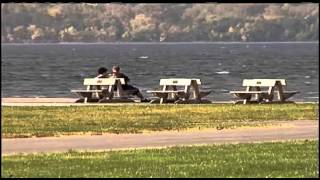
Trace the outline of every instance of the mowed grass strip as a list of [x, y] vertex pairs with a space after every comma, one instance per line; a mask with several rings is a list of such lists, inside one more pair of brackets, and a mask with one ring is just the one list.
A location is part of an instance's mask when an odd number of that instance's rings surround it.
[[53, 136], [62, 134], [89, 133], [96, 134], [107, 133], [139, 133], [143, 131], [182, 130], [190, 128], [215, 128], [219, 129], [228, 128], [233, 128], [243, 126], [257, 126], [280, 120], [314, 120], [318, 119], [318, 104], [290, 104], [246, 105], [236, 105], [230, 104], [220, 105], [216, 104], [214, 105], [166, 105], [132, 106], [128, 105], [120, 106], [83, 106], [49, 107], [10, 107], [6, 106], [2, 107], [2, 119], [1, 123], [2, 129], [2, 137], [7, 137]]
[[319, 144], [318, 140], [306, 141], [295, 141], [271, 143], [251, 144], [206, 145], [204, 146], [195, 146], [173, 147], [161, 149], [137, 149], [121, 151], [89, 152], [82, 152], [70, 151], [66, 153], [42, 154], [21, 155], [7, 156], [2, 156], [2, 177], [105, 177], [302, 177], [319, 177], [318, 148]]

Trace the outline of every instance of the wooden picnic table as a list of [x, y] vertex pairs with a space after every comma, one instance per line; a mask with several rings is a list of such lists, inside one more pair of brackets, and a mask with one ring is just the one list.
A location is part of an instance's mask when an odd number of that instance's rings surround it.
[[[128, 99], [127, 94], [123, 91], [122, 86], [125, 82], [124, 78], [85, 78], [83, 84], [83, 85], [87, 86], [87, 90], [71, 90], [71, 92], [77, 94], [80, 99], [76, 102], [82, 102], [87, 103], [88, 101], [91, 102], [115, 102], [121, 100], [122, 103], [125, 99], [127, 101]], [[130, 102], [134, 102], [133, 100], [129, 100]]]
[[[291, 97], [297, 93], [300, 93], [297, 91], [284, 91], [284, 86], [286, 86], [286, 80], [284, 79], [244, 79], [242, 85], [246, 87], [246, 91], [230, 91], [230, 93], [243, 100], [243, 104], [245, 104], [248, 102], [259, 102], [257, 103], [273, 102], [274, 98], [274, 94], [277, 94], [278, 100], [278, 102], [285, 102], [287, 99]], [[255, 97], [255, 101], [251, 101], [251, 97]], [[267, 91], [262, 89], [267, 88]]]
[[[150, 102], [153, 103], [160, 103], [160, 104], [168, 102], [171, 100], [175, 103], [184, 103], [191, 102], [190, 100], [194, 101], [195, 102], [204, 102], [201, 97], [204, 97], [208, 95], [211, 91], [206, 92], [202, 91], [199, 90], [199, 85], [201, 85], [201, 83], [200, 79], [195, 79], [175, 78], [171, 78], [167, 79], [160, 79], [160, 86], [162, 86], [162, 90], [148, 90], [147, 92], [152, 94], [158, 97], [159, 98]], [[191, 94], [193, 96], [190, 98]]]

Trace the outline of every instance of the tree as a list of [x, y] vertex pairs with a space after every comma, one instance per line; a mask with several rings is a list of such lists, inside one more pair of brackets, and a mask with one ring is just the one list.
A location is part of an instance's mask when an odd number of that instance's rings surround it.
[[84, 42], [111, 41], [294, 41], [298, 40], [305, 41], [318, 41], [319, 25], [319, 6], [315, 3], [305, 3], [289, 4], [285, 3], [263, 4], [256, 4], [252, 3], [240, 4], [207, 3], [203, 4], [128, 4], [112, 3], [100, 4], [84, 3], [1, 3], [1, 38], [2, 42], [45, 42], [68, 41], [86, 41]]
[[134, 19], [130, 21], [131, 33], [130, 33], [133, 40], [137, 41], [141, 41], [145, 40], [149, 41], [153, 41], [160, 38], [158, 37], [156, 30], [156, 24], [154, 19], [143, 14], [137, 14]]

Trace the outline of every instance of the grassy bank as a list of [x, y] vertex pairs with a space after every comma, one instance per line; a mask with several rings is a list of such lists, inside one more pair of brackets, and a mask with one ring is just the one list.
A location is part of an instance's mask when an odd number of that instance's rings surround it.
[[239, 144], [198, 146], [184, 147], [176, 147], [160, 149], [147, 149], [119, 151], [99, 152], [79, 152], [71, 151], [67, 153], [3, 156], [2, 161], [2, 176], [5, 177], [319, 177], [318, 151], [318, 141], [291, 141], [287, 142], [252, 144]]
[[283, 120], [314, 120], [318, 119], [318, 104], [298, 104], [250, 105], [217, 104], [213, 105], [167, 105], [163, 106], [159, 105], [141, 106], [100, 106], [54, 107], [2, 107], [2, 119], [1, 124], [3, 137], [19, 137], [42, 136], [52, 136], [62, 134], [69, 134], [89, 132], [95, 134], [100, 134], [105, 132], [114, 133], [138, 133], [143, 131], [180, 130], [191, 128], [215, 128], [219, 129], [228, 128], [233, 128], [243, 126], [257, 126], [276, 121]]

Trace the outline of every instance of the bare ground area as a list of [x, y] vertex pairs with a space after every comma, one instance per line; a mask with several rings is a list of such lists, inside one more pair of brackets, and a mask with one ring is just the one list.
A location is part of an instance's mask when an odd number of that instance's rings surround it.
[[303, 120], [299, 121], [278, 122], [272, 126], [262, 127], [247, 127], [243, 128], [218, 130], [214, 129], [208, 129], [200, 131], [184, 131], [180, 132], [174, 131], [156, 132], [137, 134], [111, 134], [95, 135], [91, 136], [87, 135], [78, 135], [58, 137], [30, 138], [2, 139], [2, 154], [7, 155], [19, 153], [55, 152], [65, 152], [72, 149], [82, 151], [87, 150], [91, 151], [104, 150], [115, 150], [133, 148], [155, 148], [182, 145], [216, 144], [229, 143], [242, 143], [265, 142], [280, 141], [306, 139], [319, 139], [319, 121], [311, 120]]

